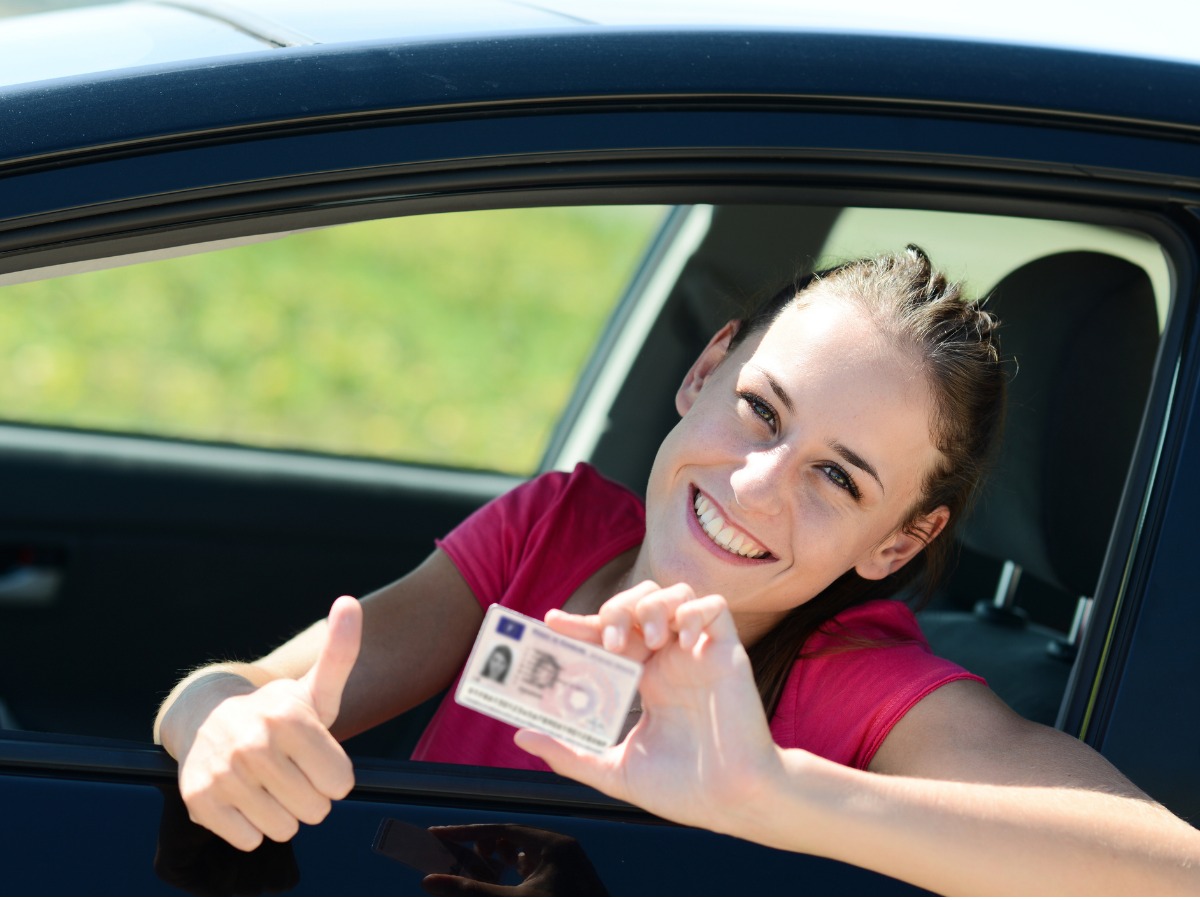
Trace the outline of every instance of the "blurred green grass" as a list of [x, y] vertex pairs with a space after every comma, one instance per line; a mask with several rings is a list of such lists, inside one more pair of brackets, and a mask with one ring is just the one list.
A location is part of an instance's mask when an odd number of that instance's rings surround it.
[[232, 249], [0, 288], [0, 417], [10, 420], [527, 473], [533, 471], [590, 350], [662, 217], [662, 208], [590, 207], [484, 211], [383, 220], [303, 233]]
[[114, 2], [114, 0], [0, 0], [0, 17], [34, 14], [57, 11], [77, 7], [101, 5], [107, 3]]

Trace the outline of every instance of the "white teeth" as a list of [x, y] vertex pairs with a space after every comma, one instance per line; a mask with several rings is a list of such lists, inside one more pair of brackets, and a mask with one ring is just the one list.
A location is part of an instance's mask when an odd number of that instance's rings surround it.
[[728, 525], [705, 496], [697, 491], [694, 503], [694, 507], [698, 520], [706, 534], [718, 545], [730, 552], [748, 558], [762, 558], [768, 555], [766, 551], [747, 536]]

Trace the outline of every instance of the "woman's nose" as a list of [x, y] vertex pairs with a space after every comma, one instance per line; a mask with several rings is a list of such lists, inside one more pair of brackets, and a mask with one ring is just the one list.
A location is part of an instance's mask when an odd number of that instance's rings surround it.
[[731, 482], [735, 502], [745, 510], [762, 514], [775, 514], [781, 509], [786, 490], [783, 453], [774, 450], [752, 453], [747, 456], [741, 466], [734, 471]]

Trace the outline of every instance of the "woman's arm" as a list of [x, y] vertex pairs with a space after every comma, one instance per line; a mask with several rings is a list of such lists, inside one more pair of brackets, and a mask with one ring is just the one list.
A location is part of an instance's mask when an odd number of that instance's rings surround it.
[[406, 710], [446, 687], [465, 659], [482, 618], [482, 610], [451, 560], [439, 549], [410, 574], [358, 603], [340, 599], [329, 616], [254, 663], [218, 663], [193, 672], [172, 691], [160, 709], [154, 735], [180, 763], [179, 786], [193, 818], [241, 849], [251, 850], [266, 836], [283, 841], [293, 836], [300, 822], [316, 823], [328, 813], [331, 800], [345, 796], [353, 785], [352, 766], [335, 738], [349, 737]]
[[802, 838], [805, 847], [766, 842], [837, 858], [883, 872], [943, 894], [1197, 894], [1200, 890], [1200, 833], [1146, 797], [1095, 751], [1065, 734], [1021, 719], [981, 684], [961, 680], [934, 691], [897, 724], [867, 773], [838, 766], [799, 751], [779, 751], [787, 774], [773, 786], [780, 800], [766, 829], [779, 834], [782, 815], [809, 809], [807, 818], [822, 825]]
[[[1070, 737], [1023, 720], [977, 682], [955, 682], [932, 693], [896, 725], [867, 773], [844, 767], [799, 750], [782, 750], [772, 742], [744, 650], [721, 597], [669, 603], [650, 593], [650, 620], [663, 623], [662, 609], [675, 609], [668, 639], [656, 638], [643, 679], [643, 718], [621, 745], [598, 757], [576, 752], [543, 735], [520, 731], [517, 743], [547, 760], [555, 770], [670, 819], [784, 849], [829, 857], [878, 871], [942, 894], [1200, 893], [1200, 833], [1145, 797], [1095, 752]], [[562, 631], [610, 644], [627, 642], [626, 652], [636, 658], [650, 651], [619, 617], [608, 620], [548, 617]]]

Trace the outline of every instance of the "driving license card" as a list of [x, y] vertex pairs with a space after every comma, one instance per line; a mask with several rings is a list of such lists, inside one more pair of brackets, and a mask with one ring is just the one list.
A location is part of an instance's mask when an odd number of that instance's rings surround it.
[[454, 697], [461, 705], [515, 726], [535, 729], [585, 751], [599, 752], [617, 742], [640, 680], [642, 666], [597, 646], [558, 634], [539, 621], [493, 603], [488, 610]]

